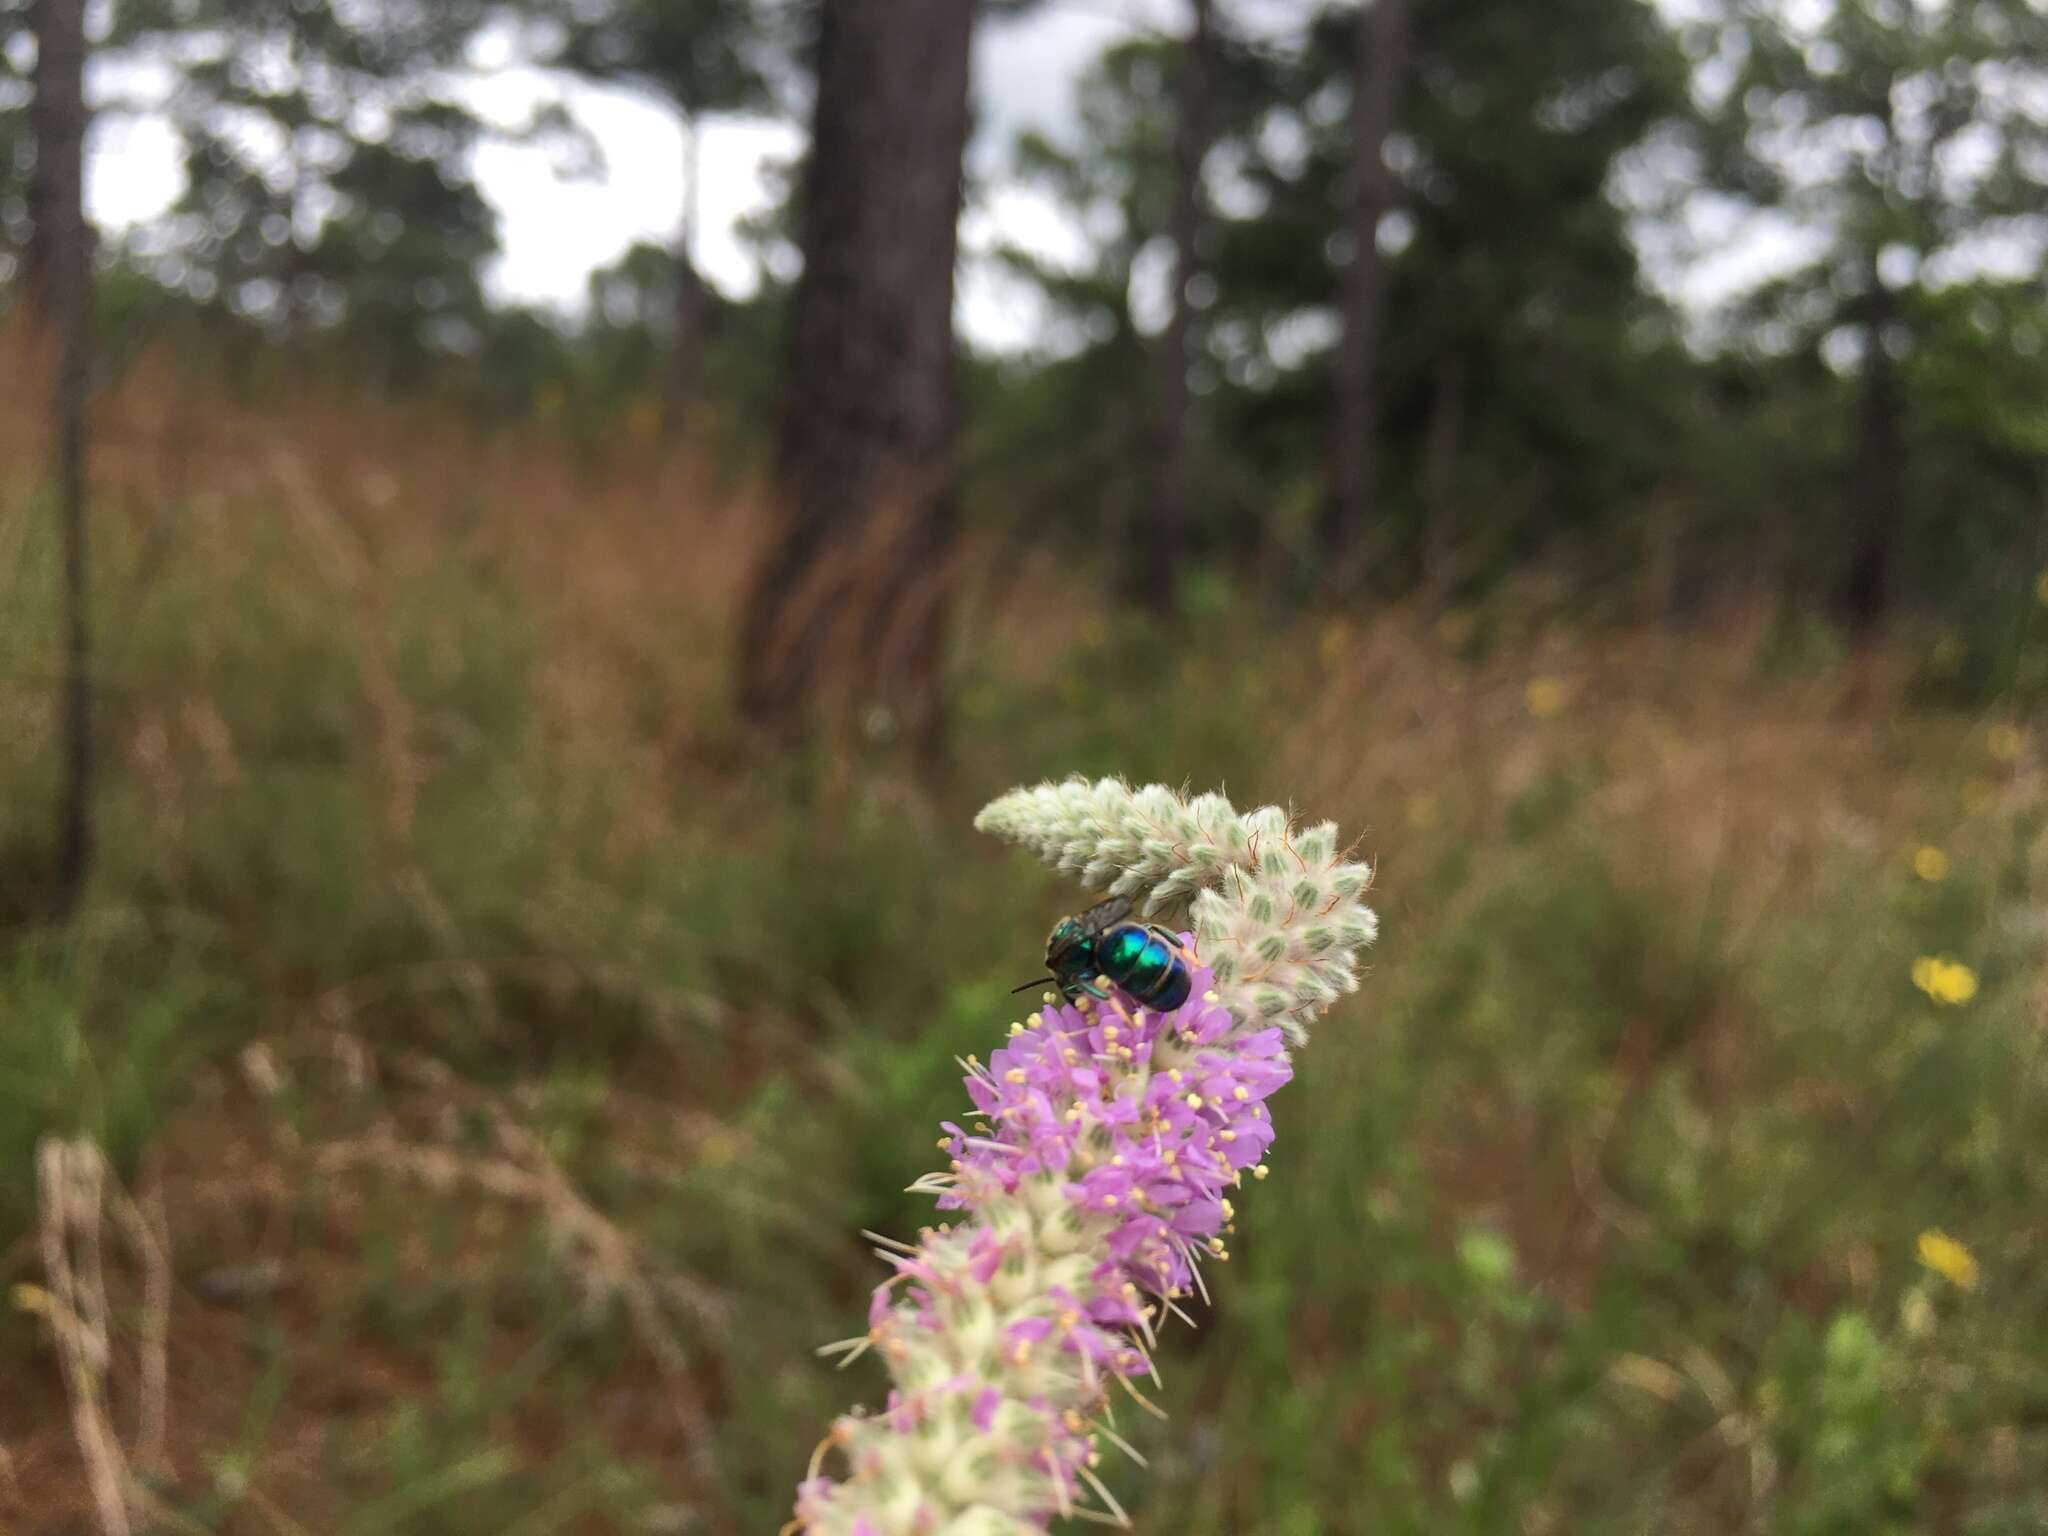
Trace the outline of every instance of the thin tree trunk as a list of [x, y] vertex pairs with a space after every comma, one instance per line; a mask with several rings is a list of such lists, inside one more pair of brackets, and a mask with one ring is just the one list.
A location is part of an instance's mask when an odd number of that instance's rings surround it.
[[1457, 522], [1457, 472], [1466, 399], [1464, 356], [1453, 350], [1438, 362], [1425, 453], [1424, 494], [1427, 523], [1424, 552], [1425, 578], [1430, 589], [1440, 598], [1455, 584], [1458, 547], [1461, 537]]
[[84, 138], [87, 120], [83, 86], [86, 45], [82, 0], [39, 0], [34, 13], [38, 51], [31, 121], [37, 155], [30, 197], [34, 216], [29, 274], [32, 314], [54, 363], [49, 403], [62, 556], [64, 645], [63, 696], [64, 777], [59, 815], [56, 893], [59, 910], [68, 913], [79, 899], [90, 865], [93, 845], [91, 644], [87, 602], [87, 405], [93, 253], [83, 205]]
[[1844, 520], [1848, 560], [1837, 596], [1838, 615], [1857, 636], [1869, 635], [1881, 624], [1894, 598], [1895, 548], [1902, 526], [1906, 461], [1903, 410], [1896, 365], [1885, 345], [1884, 332], [1897, 316], [1897, 300], [1872, 268], [1865, 350], [1859, 389], [1852, 461], [1846, 478]]
[[1192, 27], [1181, 52], [1176, 93], [1176, 122], [1173, 154], [1174, 186], [1169, 233], [1175, 252], [1167, 324], [1158, 342], [1157, 473], [1149, 508], [1149, 538], [1143, 541], [1139, 568], [1132, 573], [1140, 599], [1163, 611], [1173, 607], [1187, 544], [1190, 440], [1189, 422], [1190, 284], [1199, 268], [1199, 243], [1204, 209], [1202, 170], [1208, 147], [1208, 102], [1214, 42], [1211, 0], [1192, 0]]
[[696, 262], [696, 233], [698, 228], [701, 173], [701, 121], [686, 113], [683, 122], [682, 208], [676, 243], [675, 330], [666, 374], [666, 429], [672, 437], [683, 430], [700, 363], [706, 296]]
[[1352, 253], [1341, 283], [1343, 330], [1336, 359], [1332, 494], [1326, 509], [1324, 547], [1338, 581], [1346, 586], [1356, 579], [1358, 559], [1376, 518], [1378, 353], [1388, 267], [1378, 244], [1378, 226], [1392, 203], [1393, 179], [1384, 159], [1384, 146], [1397, 121], [1409, 53], [1408, 0], [1373, 0], [1358, 16], [1353, 77], [1351, 168], [1348, 192]]
[[814, 125], [803, 193], [803, 272], [794, 295], [772, 538], [754, 575], [741, 622], [737, 704], [745, 721], [785, 742], [812, 726], [826, 705], [855, 717], [872, 739], [905, 741], [928, 770], [942, 761], [945, 724], [943, 666], [954, 535], [951, 456], [955, 413], [952, 312], [974, 7], [972, 0], [825, 0], [821, 13]]

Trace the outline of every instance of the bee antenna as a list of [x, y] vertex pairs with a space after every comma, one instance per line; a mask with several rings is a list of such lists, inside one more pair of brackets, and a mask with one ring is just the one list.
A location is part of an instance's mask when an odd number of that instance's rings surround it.
[[1044, 984], [1055, 982], [1056, 978], [1049, 975], [1034, 980], [1012, 989], [1012, 995], [1024, 992]]

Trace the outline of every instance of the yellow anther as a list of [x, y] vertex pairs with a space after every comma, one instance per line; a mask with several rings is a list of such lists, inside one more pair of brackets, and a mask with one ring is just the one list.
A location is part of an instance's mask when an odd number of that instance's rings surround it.
[[1224, 1128], [1218, 1132], [1218, 1139], [1223, 1142], [1228, 1143], [1234, 1142], [1237, 1138], [1236, 1134], [1232, 1129]]
[[1118, 1039], [1120, 1032], [1118, 1026], [1111, 1024], [1105, 1024], [1102, 1028], [1103, 1036], [1106, 1042], [1114, 1042]]
[[1268, 1166], [1262, 1163], [1254, 1166], [1252, 1171], [1255, 1179], [1259, 1180], [1263, 1180], [1268, 1177], [1269, 1170]]
[[1005, 1074], [1005, 1080], [1014, 1085], [1024, 1085], [1028, 1080], [1028, 1075], [1022, 1068], [1008, 1070]]
[[1247, 1100], [1249, 1096], [1248, 1090], [1244, 1087], [1240, 1085], [1233, 1090], [1233, 1098], [1241, 1102]]
[[1189, 1108], [1198, 1111], [1203, 1108], [1203, 1101], [1200, 1095], [1195, 1093], [1191, 1093], [1186, 1096], [1186, 1102]]

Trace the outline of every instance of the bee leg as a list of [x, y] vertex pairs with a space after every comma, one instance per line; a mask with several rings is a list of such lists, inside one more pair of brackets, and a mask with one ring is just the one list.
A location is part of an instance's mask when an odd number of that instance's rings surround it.
[[1102, 984], [1102, 978], [1098, 978], [1091, 981], [1082, 981], [1077, 984], [1079, 990], [1100, 1001], [1110, 1001], [1110, 994]]
[[1135, 1031], [1138, 1027], [1138, 1021], [1117, 999], [1109, 998], [1110, 1005], [1124, 1022]]

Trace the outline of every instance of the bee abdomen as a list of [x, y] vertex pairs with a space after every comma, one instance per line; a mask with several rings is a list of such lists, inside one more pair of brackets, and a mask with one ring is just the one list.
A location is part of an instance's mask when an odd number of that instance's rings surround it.
[[1142, 1005], [1169, 1012], [1185, 1003], [1191, 990], [1191, 979], [1186, 962], [1172, 945], [1158, 934], [1133, 922], [1112, 928], [1096, 942], [1096, 956], [1101, 972]]

